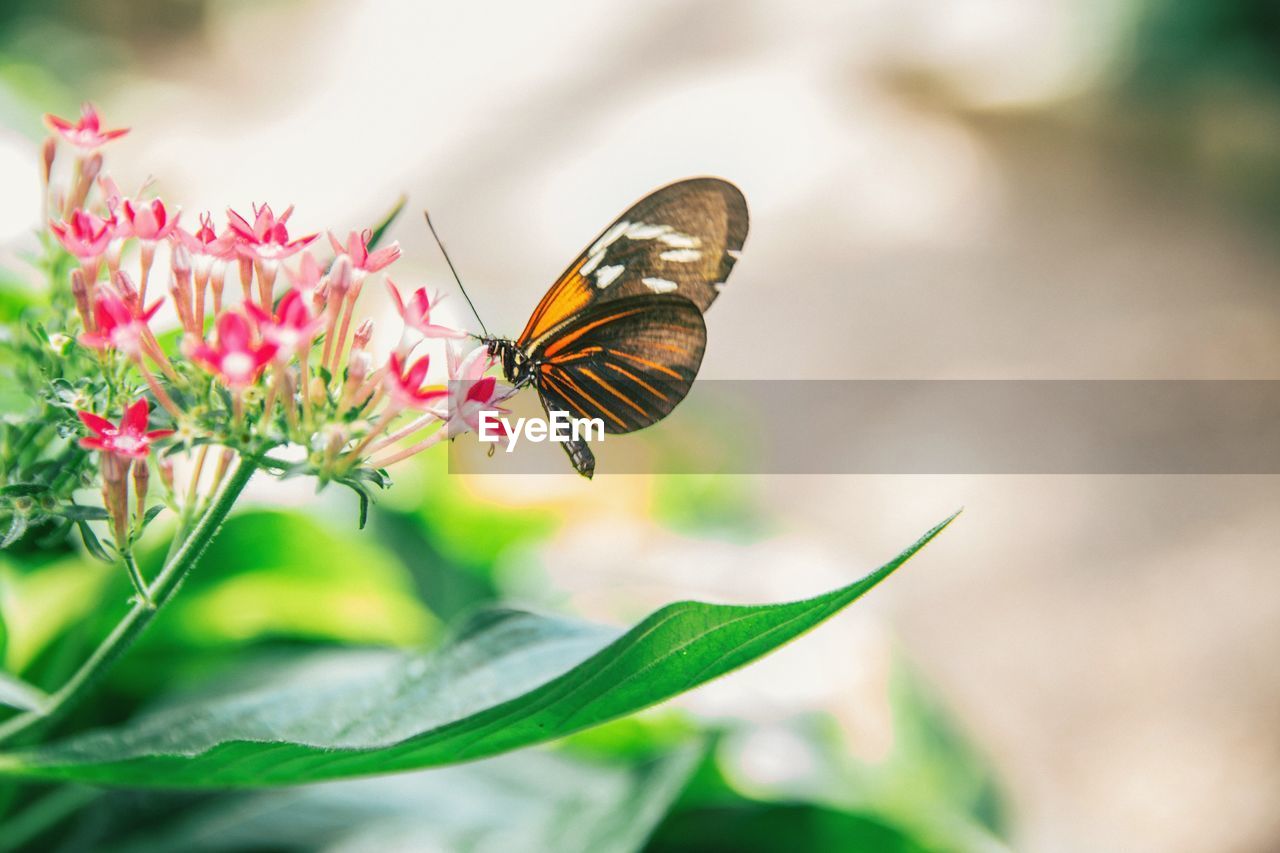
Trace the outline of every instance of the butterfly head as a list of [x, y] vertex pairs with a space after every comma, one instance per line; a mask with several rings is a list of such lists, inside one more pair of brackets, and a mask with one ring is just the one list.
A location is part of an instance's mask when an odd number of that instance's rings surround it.
[[517, 342], [509, 339], [491, 338], [483, 338], [483, 343], [487, 346], [489, 355], [500, 360], [502, 367], [504, 378], [516, 388], [522, 387], [531, 381], [533, 373], [533, 364], [524, 351]]

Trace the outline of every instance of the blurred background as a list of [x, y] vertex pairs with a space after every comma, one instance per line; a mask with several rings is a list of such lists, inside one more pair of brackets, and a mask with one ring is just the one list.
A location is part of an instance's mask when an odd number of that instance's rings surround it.
[[[11, 287], [40, 214], [36, 159], [44, 111], [70, 116], [87, 97], [132, 134], [109, 150], [112, 169], [126, 193], [147, 180], [189, 212], [296, 203], [296, 231], [365, 227], [404, 191], [413, 210], [429, 206], [489, 328], [515, 333], [549, 282], [609, 220], [647, 190], [685, 175], [719, 173], [741, 185], [751, 205], [752, 232], [727, 294], [710, 314], [705, 378], [1280, 378], [1280, 10], [1271, 0], [864, 0], [799, 4], [770, 0], [506, 4], [177, 0], [10, 0], [0, 8], [0, 254]], [[1280, 679], [1272, 658], [1280, 638], [1280, 482], [1274, 477], [597, 477], [468, 478], [447, 475], [442, 452], [404, 470], [362, 534], [347, 495], [263, 485], [139, 653], [120, 669], [87, 723], [123, 718], [169, 680], [197, 682], [233, 657], [299, 644], [432, 642], [465, 611], [496, 599], [621, 625], [674, 598], [769, 602], [827, 590], [878, 565], [960, 505], [967, 511], [938, 541], [869, 599], [765, 661], [648, 714], [548, 749], [478, 765], [466, 787], [433, 773], [212, 802], [72, 792], [64, 809], [68, 850], [109, 837], [165, 847], [233, 844], [211, 830], [277, 812], [251, 839], [265, 849], [316, 846], [314, 817], [340, 801], [350, 807], [351, 850], [374, 842], [352, 829], [400, 804], [423, 849], [454, 849], [497, 825], [557, 827], [589, 791], [615, 791], [590, 774], [627, 773], [688, 730], [717, 732], [714, 756], [670, 807], [650, 842], [655, 849], [881, 849], [1259, 851], [1280, 848]], [[48, 564], [0, 557], [0, 606], [11, 629], [5, 662], [24, 672], [78, 633], [87, 645], [124, 579], [71, 553]], [[452, 291], [446, 268], [414, 215], [393, 230], [406, 252], [398, 276]], [[485, 817], [445, 807], [460, 789], [501, 806]]]

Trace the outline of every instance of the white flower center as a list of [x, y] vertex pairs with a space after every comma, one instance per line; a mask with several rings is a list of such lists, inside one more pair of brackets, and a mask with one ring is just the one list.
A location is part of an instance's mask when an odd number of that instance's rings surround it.
[[246, 353], [240, 352], [228, 353], [223, 359], [221, 366], [224, 374], [228, 379], [236, 382], [241, 381], [246, 381], [251, 378], [254, 367], [254, 359]]

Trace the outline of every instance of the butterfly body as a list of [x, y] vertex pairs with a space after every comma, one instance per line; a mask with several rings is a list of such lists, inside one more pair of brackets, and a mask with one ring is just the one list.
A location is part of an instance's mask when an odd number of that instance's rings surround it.
[[[706, 332], [702, 314], [719, 294], [745, 240], [748, 223], [745, 199], [734, 185], [716, 178], [693, 178], [660, 188], [633, 205], [593, 241], [547, 291], [517, 339], [484, 338], [490, 355], [500, 360], [505, 379], [517, 388], [534, 384], [548, 413], [561, 410], [574, 417], [600, 418], [607, 432], [624, 433], [643, 428], [666, 416], [686, 395], [698, 371], [705, 348]], [[563, 445], [576, 471], [591, 478], [595, 457], [583, 441]]]

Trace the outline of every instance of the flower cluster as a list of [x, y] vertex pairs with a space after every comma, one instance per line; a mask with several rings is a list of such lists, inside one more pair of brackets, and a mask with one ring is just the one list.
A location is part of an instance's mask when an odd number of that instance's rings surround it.
[[[400, 288], [385, 275], [401, 256], [398, 243], [379, 244], [384, 227], [320, 235], [291, 231], [292, 207], [252, 206], [250, 216], [229, 208], [221, 219], [206, 211], [191, 223], [174, 204], [143, 191], [127, 197], [105, 171], [101, 148], [128, 130], [104, 130], [97, 111], [87, 104], [78, 122], [47, 116], [53, 135], [43, 149], [50, 247], [61, 246], [70, 262], [66, 282], [78, 321], [75, 343], [100, 361], [111, 390], [78, 412], [87, 434], [81, 445], [99, 454], [104, 500], [117, 547], [124, 554], [144, 519], [149, 464], [159, 464], [171, 508], [188, 515], [213, 492], [232, 457], [241, 456], [280, 476], [306, 473], [350, 486], [367, 499], [367, 484], [385, 485], [384, 468], [445, 439], [476, 428], [480, 409], [496, 407], [512, 390], [485, 373], [494, 366], [482, 346], [465, 347], [469, 335], [433, 318], [439, 299], [425, 288]], [[371, 277], [382, 275], [402, 328], [396, 345], [384, 354], [372, 348], [373, 323], [359, 315], [358, 303]], [[431, 340], [446, 349], [447, 386], [432, 383]], [[189, 482], [185, 490], [173, 484], [174, 459], [183, 460]], [[207, 455], [220, 455], [211, 483], [201, 483]], [[135, 507], [130, 507], [127, 482], [132, 471]], [[153, 415], [163, 428], [147, 431]]]

